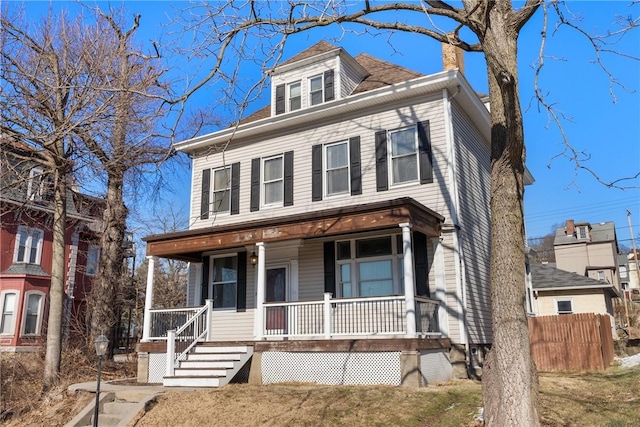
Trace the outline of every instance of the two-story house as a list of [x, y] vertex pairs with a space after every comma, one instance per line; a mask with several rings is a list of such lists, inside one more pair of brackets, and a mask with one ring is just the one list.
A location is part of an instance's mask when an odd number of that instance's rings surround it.
[[[27, 145], [6, 138], [1, 141], [0, 170], [0, 351], [32, 351], [42, 345], [46, 332], [46, 321], [48, 313], [48, 299], [52, 266], [52, 220], [53, 214], [51, 176], [37, 161], [38, 153]], [[70, 190], [67, 196], [67, 228], [65, 236], [65, 335], [84, 324], [85, 297], [90, 291], [91, 280], [96, 275], [99, 256], [100, 207], [104, 204], [92, 197]]]
[[206, 370], [193, 354], [207, 351], [252, 354], [248, 377], [255, 382], [303, 381], [331, 384], [342, 383], [419, 385], [467, 374], [465, 363], [472, 368], [492, 341], [489, 288], [490, 220], [490, 121], [486, 104], [469, 85], [457, 64], [445, 64], [445, 71], [426, 76], [365, 54], [353, 57], [342, 49], [322, 41], [271, 70], [271, 104], [242, 120], [239, 125], [178, 143], [175, 148], [192, 157], [191, 212], [189, 230], [145, 237], [151, 267], [157, 257], [190, 261], [187, 304], [196, 308], [153, 310], [153, 268], [149, 268], [143, 334], [139, 352], [139, 380], [174, 385], [215, 385], [214, 377], [232, 376], [239, 368], [229, 367], [231, 374]]
[[623, 294], [621, 287], [621, 279], [624, 265], [619, 263], [618, 247], [614, 222], [606, 222], [595, 224], [567, 220], [564, 227], [558, 227], [555, 232], [554, 243], [555, 263], [547, 265], [532, 265], [533, 305], [535, 315], [550, 315], [580, 313], [590, 313], [607, 314], [612, 317], [612, 325], [616, 324], [616, 305]]

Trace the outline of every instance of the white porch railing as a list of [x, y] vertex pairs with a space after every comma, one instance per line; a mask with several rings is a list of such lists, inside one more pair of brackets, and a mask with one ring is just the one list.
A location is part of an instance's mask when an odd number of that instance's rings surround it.
[[167, 355], [166, 376], [173, 376], [175, 372], [175, 368], [178, 361], [184, 359], [185, 356], [198, 342], [210, 340], [211, 322], [211, 316], [213, 305], [213, 300], [207, 300], [205, 305], [199, 309], [190, 317], [188, 321], [176, 329], [171, 329], [166, 331], [167, 341], [166, 353]]
[[[401, 296], [337, 299], [333, 299], [326, 293], [323, 301], [263, 303], [263, 337], [291, 337], [320, 336], [327, 338], [342, 336], [406, 335], [407, 329], [406, 298]], [[438, 317], [439, 301], [416, 296], [416, 330], [418, 334], [428, 336], [439, 336]]]
[[[326, 338], [349, 336], [394, 336], [407, 334], [407, 317], [405, 296], [334, 299], [327, 293], [322, 301], [288, 302], [263, 303], [262, 334], [257, 338], [303, 337]], [[214, 309], [209, 301], [204, 307], [176, 309], [161, 309], [151, 310], [151, 331], [149, 335], [152, 340], [167, 340], [168, 352], [174, 355], [172, 365], [199, 340], [207, 340], [211, 335], [211, 316]], [[438, 320], [439, 301], [423, 297], [415, 297], [415, 330], [419, 336], [441, 336]]]

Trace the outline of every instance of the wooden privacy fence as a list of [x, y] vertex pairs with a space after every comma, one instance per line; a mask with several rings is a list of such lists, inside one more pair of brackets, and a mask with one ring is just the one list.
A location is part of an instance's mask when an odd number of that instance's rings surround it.
[[614, 357], [611, 325], [609, 316], [589, 313], [534, 317], [528, 318], [528, 324], [532, 357], [539, 371], [577, 371], [604, 370], [609, 367]]

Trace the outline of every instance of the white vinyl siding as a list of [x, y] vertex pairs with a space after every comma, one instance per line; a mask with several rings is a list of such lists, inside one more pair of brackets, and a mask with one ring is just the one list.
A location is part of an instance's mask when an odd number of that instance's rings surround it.
[[[458, 213], [460, 229], [460, 248], [464, 263], [464, 283], [466, 287], [466, 312], [470, 342], [480, 344], [492, 342], [491, 328], [491, 307], [489, 283], [490, 233], [490, 219], [488, 210], [490, 201], [490, 153], [487, 142], [482, 138], [479, 132], [459, 109], [454, 102], [451, 107], [452, 113], [456, 162], [456, 177], [459, 199]], [[523, 278], [525, 273], [523, 263], [522, 268]]]
[[[416, 190], [409, 193], [415, 200], [444, 216], [450, 218], [448, 209], [450, 193], [437, 183], [422, 185], [417, 182], [380, 192], [376, 191], [375, 156], [375, 129], [396, 129], [401, 123], [429, 120], [431, 142], [434, 155], [433, 164], [434, 177], [440, 182], [448, 179], [446, 164], [447, 160], [436, 154], [445, 152], [445, 133], [441, 99], [432, 98], [408, 107], [387, 104], [384, 111], [357, 118], [351, 118], [335, 123], [318, 122], [315, 127], [273, 137], [266, 135], [261, 138], [233, 141], [224, 154], [227, 164], [240, 161], [239, 208], [242, 215], [232, 216], [222, 216], [214, 218], [215, 226], [306, 213], [313, 210], [336, 208], [406, 197], [414, 185]], [[312, 202], [311, 146], [331, 141], [341, 141], [352, 134], [360, 136], [362, 175], [362, 194], [348, 197], [328, 198], [318, 202]], [[293, 206], [250, 212], [251, 163], [247, 159], [259, 157], [266, 158], [276, 152], [285, 152], [292, 149], [296, 160], [294, 165]], [[200, 220], [200, 202], [201, 176], [196, 174], [192, 187], [191, 228], [212, 227], [212, 219]], [[197, 171], [223, 163], [222, 152], [193, 158], [193, 166]]]

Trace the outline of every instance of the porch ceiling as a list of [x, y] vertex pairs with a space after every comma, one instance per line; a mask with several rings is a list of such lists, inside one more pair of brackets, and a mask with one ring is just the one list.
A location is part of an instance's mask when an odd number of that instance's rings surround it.
[[147, 244], [146, 255], [190, 261], [200, 261], [203, 252], [229, 248], [242, 247], [260, 242], [265, 243], [298, 239], [333, 236], [357, 232], [397, 227], [402, 223], [411, 223], [414, 230], [419, 231], [430, 237], [438, 237], [444, 217], [410, 198], [407, 197], [388, 201], [316, 211], [308, 213], [255, 221], [149, 236], [143, 239]]

